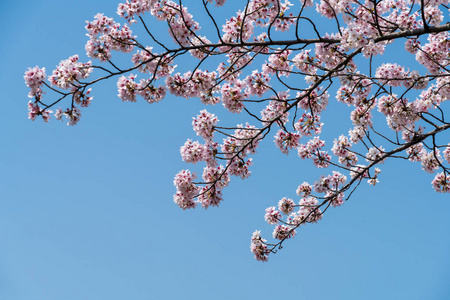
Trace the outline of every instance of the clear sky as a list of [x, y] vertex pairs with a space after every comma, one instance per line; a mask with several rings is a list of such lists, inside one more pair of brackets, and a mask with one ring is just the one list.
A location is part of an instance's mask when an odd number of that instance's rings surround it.
[[[268, 138], [254, 159], [251, 178], [245, 181], [235, 178], [224, 192], [225, 200], [218, 209], [183, 211], [173, 203], [173, 176], [181, 169], [190, 167], [180, 160], [179, 148], [187, 138], [196, 139], [190, 120], [203, 108], [196, 99], [186, 100], [169, 96], [161, 103], [150, 105], [141, 100], [137, 103], [123, 103], [118, 99], [115, 81], [103, 83], [95, 89], [92, 106], [82, 111], [82, 119], [76, 127], [70, 127], [53, 119], [49, 124], [27, 120], [28, 89], [24, 84], [23, 73], [30, 66], [46, 67], [48, 75], [59, 61], [77, 53], [84, 62], [85, 22], [99, 12], [116, 17], [116, 1], [98, 0], [94, 1], [19, 0], [0, 2], [0, 18], [4, 29], [0, 43], [1, 118], [0, 177], [0, 300], [75, 300], [246, 299], [295, 299], [334, 300], [373, 299], [450, 300], [450, 196], [436, 194], [431, 187], [432, 176], [422, 172], [420, 165], [402, 162], [387, 162], [377, 187], [362, 185], [348, 202], [341, 207], [329, 210], [318, 224], [302, 227], [295, 239], [288, 241], [283, 249], [264, 263], [255, 261], [249, 249], [251, 233], [258, 228], [269, 238], [272, 228], [264, 223], [264, 210], [285, 196], [296, 199], [295, 190], [299, 183], [316, 178], [319, 173], [309, 161], [302, 161], [294, 154], [283, 156]], [[340, 122], [341, 118], [329, 110], [326, 125]]]

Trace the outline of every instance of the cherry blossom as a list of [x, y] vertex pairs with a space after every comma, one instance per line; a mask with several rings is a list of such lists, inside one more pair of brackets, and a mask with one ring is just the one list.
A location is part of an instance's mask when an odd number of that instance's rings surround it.
[[254, 254], [256, 260], [264, 262], [268, 260], [268, 255], [270, 252], [267, 247], [266, 242], [266, 240], [261, 237], [261, 235], [260, 231], [255, 231], [252, 236], [250, 248], [252, 253]]
[[293, 212], [293, 211], [295, 207], [295, 202], [291, 199], [284, 197], [278, 203], [278, 208], [283, 214], [288, 215]]
[[28, 71], [25, 72], [24, 80], [25, 78], [25, 83], [31, 90], [29, 94], [30, 99], [36, 96], [36, 97], [40, 98], [42, 94], [42, 90], [41, 87], [46, 77], [45, 68], [40, 68], [37, 66], [33, 68], [28, 68]]
[[53, 71], [51, 76], [48, 78], [51, 84], [60, 88], [65, 89], [72, 88], [78, 86], [80, 80], [88, 78], [92, 70], [91, 66], [91, 62], [86, 63], [82, 63], [78, 62], [79, 58], [78, 55], [74, 55], [65, 60], [61, 61], [57, 68]]
[[297, 148], [299, 145], [299, 141], [301, 137], [301, 135], [296, 133], [285, 133], [284, 131], [280, 129], [275, 136], [275, 145], [280, 149], [282, 153], [287, 154], [288, 154], [290, 149]]
[[450, 175], [442, 172], [436, 175], [432, 182], [432, 185], [436, 192], [443, 193], [448, 193], [450, 190]]
[[294, 237], [296, 235], [296, 231], [292, 228], [288, 226], [284, 225], [277, 225], [274, 230], [272, 236], [273, 234], [273, 238], [280, 240], [282, 240]]
[[266, 209], [265, 219], [267, 223], [272, 225], [278, 223], [279, 219], [281, 219], [281, 215], [279, 211], [273, 206]]

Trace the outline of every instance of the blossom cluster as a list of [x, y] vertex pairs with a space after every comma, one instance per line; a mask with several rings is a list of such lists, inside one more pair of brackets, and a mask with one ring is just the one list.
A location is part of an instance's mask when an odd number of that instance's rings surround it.
[[42, 94], [42, 90], [41, 88], [46, 77], [45, 68], [40, 68], [37, 66], [33, 68], [30, 68], [26, 71], [24, 76], [25, 82], [25, 84], [32, 90], [28, 93], [30, 98], [36, 97], [40, 98]]

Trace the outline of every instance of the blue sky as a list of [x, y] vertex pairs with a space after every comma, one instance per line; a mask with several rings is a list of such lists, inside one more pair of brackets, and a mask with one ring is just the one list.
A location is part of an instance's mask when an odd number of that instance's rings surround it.
[[[49, 124], [27, 120], [27, 90], [22, 75], [29, 66], [46, 67], [48, 75], [59, 61], [77, 53], [84, 62], [85, 22], [99, 12], [115, 17], [116, 2], [80, 0], [74, 3], [52, 0], [33, 1], [19, 0], [0, 3], [0, 17], [5, 29], [1, 41], [0, 96], [2, 100], [0, 166], [0, 300], [134, 299], [138, 300], [181, 299], [280, 299], [290, 297], [297, 299], [418, 299], [442, 300], [450, 298], [450, 196], [436, 194], [431, 187], [432, 176], [421, 171], [420, 165], [399, 161], [385, 163], [379, 185], [374, 188], [363, 184], [343, 207], [330, 209], [319, 224], [305, 226], [278, 254], [272, 255], [268, 263], [256, 262], [249, 250], [250, 236], [254, 230], [261, 229], [268, 238], [273, 228], [264, 224], [264, 209], [275, 204], [284, 196], [296, 199], [295, 190], [299, 183], [317, 178], [320, 173], [308, 162], [301, 160], [294, 154], [283, 156], [268, 138], [254, 159], [251, 178], [245, 181], [235, 178], [224, 192], [225, 200], [218, 209], [183, 211], [173, 203], [173, 177], [179, 170], [190, 166], [181, 161], [178, 148], [189, 138], [197, 139], [191, 127], [191, 118], [204, 108], [196, 99], [185, 100], [168, 96], [161, 104], [123, 103], [118, 99], [115, 81], [103, 83], [94, 90], [92, 106], [84, 110], [80, 123], [72, 128], [53, 119]], [[327, 114], [330, 131], [341, 119], [335, 116], [333, 105]], [[228, 118], [222, 109], [216, 108], [220, 119]]]

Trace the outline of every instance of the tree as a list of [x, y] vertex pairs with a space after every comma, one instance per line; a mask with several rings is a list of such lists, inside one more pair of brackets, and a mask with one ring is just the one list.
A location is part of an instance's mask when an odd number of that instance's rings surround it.
[[[221, 24], [212, 5], [223, 6], [226, 0], [202, 0], [199, 14], [206, 18], [207, 36], [200, 35], [201, 28], [182, 1], [129, 0], [118, 6], [118, 14], [127, 21], [122, 25], [99, 13], [86, 26], [89, 39], [85, 47], [88, 56], [103, 64], [81, 63], [77, 54], [62, 61], [47, 79], [45, 68], [34, 67], [26, 71], [24, 79], [30, 89], [29, 118], [34, 121], [39, 115], [47, 123], [53, 111], [57, 120], [68, 119], [68, 126], [77, 124], [81, 116], [80, 108], [89, 106], [91, 99], [91, 85], [117, 77], [118, 98], [134, 103], [139, 97], [150, 103], [161, 101], [167, 93], [184, 98], [199, 98], [204, 105], [222, 104], [230, 113], [243, 115], [251, 123], [221, 126], [217, 116], [203, 109], [192, 121], [193, 129], [205, 142], [187, 140], [180, 150], [183, 161], [194, 164], [205, 162], [201, 182], [193, 171], [181, 170], [175, 177], [175, 203], [183, 209], [216, 206], [222, 201], [222, 191], [229, 183], [232, 175], [244, 179], [250, 176], [251, 156], [257, 150], [259, 143], [275, 130], [274, 143], [284, 155], [296, 150], [300, 158], [310, 160], [317, 168], [331, 169], [313, 183], [303, 182], [297, 187], [300, 202], [284, 197], [275, 205], [266, 209], [265, 220], [275, 227], [273, 233], [274, 242], [269, 243], [255, 230], [251, 240], [251, 250], [257, 260], [267, 261], [269, 254], [277, 251], [287, 239], [294, 237], [300, 225], [318, 222], [329, 207], [341, 206], [363, 181], [376, 186], [381, 171], [380, 166], [388, 159], [397, 158], [420, 163], [425, 172], [436, 173], [431, 185], [437, 193], [450, 193], [450, 145], [442, 134], [450, 128], [450, 123], [445, 118], [445, 101], [450, 99], [450, 42], [449, 37], [450, 23], [443, 24], [448, 1], [340, 1], [320, 0], [314, 5], [313, 1], [307, 0], [294, 5], [286, 0], [248, 0], [235, 15]], [[330, 94], [339, 102], [348, 105], [352, 129], [328, 141], [319, 137], [328, 124], [322, 122], [323, 113], [328, 106]], [[148, 25], [152, 17], [166, 24], [172, 42]], [[131, 65], [122, 68], [112, 57], [113, 52], [131, 53]], [[399, 63], [387, 63], [389, 52], [401, 49], [406, 66]], [[131, 31], [133, 25], [153, 41], [151, 46], [141, 43]], [[178, 72], [177, 63], [189, 64], [188, 71]], [[46, 92], [53, 94], [47, 101]], [[331, 149], [324, 147], [332, 143]]]

